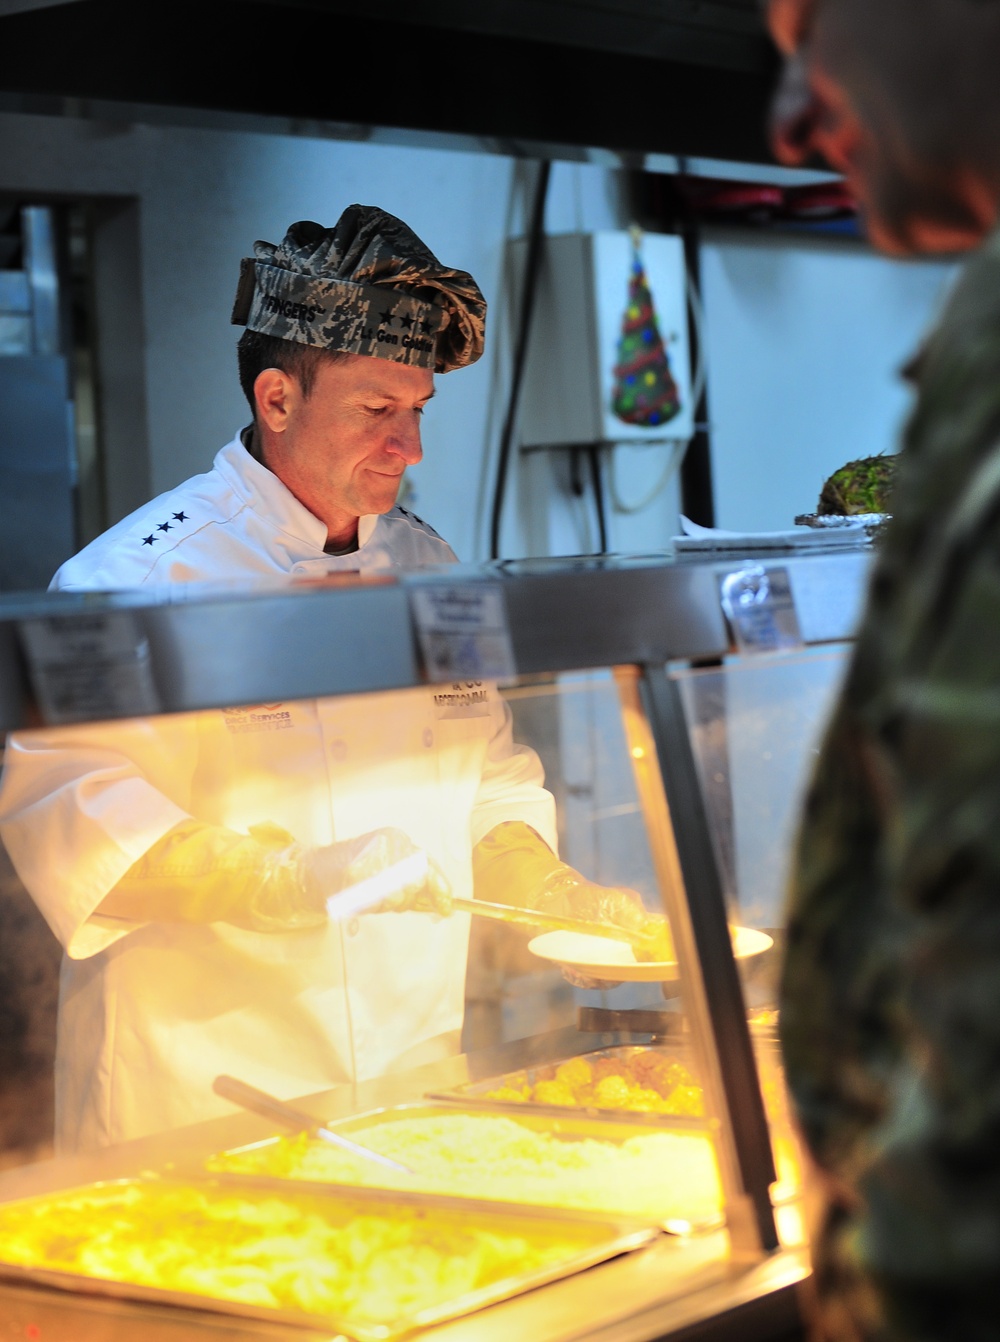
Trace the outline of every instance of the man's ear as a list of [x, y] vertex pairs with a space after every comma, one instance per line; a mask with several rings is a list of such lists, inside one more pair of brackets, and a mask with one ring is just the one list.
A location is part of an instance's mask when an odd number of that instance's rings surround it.
[[283, 433], [287, 427], [296, 388], [292, 378], [277, 368], [269, 368], [262, 371], [257, 377], [254, 383], [254, 393], [257, 409], [258, 422], [264, 425], [273, 433]]

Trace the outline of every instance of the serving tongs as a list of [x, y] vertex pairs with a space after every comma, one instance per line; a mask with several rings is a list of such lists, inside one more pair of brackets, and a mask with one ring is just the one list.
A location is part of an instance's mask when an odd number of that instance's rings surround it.
[[[483, 900], [453, 897], [452, 910], [510, 923], [550, 930], [567, 931], [619, 941], [631, 945], [634, 951], [645, 951], [651, 960], [658, 959], [652, 952], [657, 944], [657, 932], [632, 931], [609, 924], [566, 916], [554, 915]], [[325, 904], [331, 920], [341, 922], [377, 907], [380, 903], [405, 886], [417, 884], [428, 875], [428, 859], [425, 853], [418, 851], [329, 897]]]
[[330, 1130], [313, 1117], [287, 1103], [236, 1078], [222, 1074], [214, 1078], [213, 1089], [216, 1094], [247, 1110], [299, 1132], [305, 1131], [311, 1136], [339, 1147], [356, 1156], [395, 1171], [411, 1175], [416, 1173], [409, 1167]]
[[477, 899], [467, 899], [455, 897], [452, 902], [454, 910], [509, 923], [524, 925], [552, 930], [570, 931], [628, 943], [636, 950], [650, 951], [656, 940], [656, 934], [632, 931], [609, 924], [566, 916], [555, 915]]

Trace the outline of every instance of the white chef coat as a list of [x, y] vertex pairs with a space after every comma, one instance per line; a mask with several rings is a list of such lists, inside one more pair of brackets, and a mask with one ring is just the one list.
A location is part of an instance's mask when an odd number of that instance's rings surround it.
[[[305, 845], [330, 843], [388, 825], [404, 829], [444, 870], [457, 895], [471, 895], [471, 849], [498, 822], [520, 818], [555, 846], [554, 805], [535, 753], [512, 742], [510, 712], [493, 684], [485, 683], [443, 693], [428, 688], [22, 732], [10, 737], [0, 789], [0, 831], [18, 873], [65, 949], [61, 982], [56, 1069], [56, 1140], [60, 1151], [87, 1149], [232, 1112], [211, 1090], [215, 1075], [228, 1071], [286, 1099], [434, 1059], [456, 1050], [462, 1021], [468, 917], [378, 913], [319, 929], [261, 934], [226, 924], [132, 923], [95, 914], [96, 908], [133, 862], [176, 824], [191, 817], [244, 832], [263, 820], [280, 824]], [[120, 590], [154, 584], [405, 567], [455, 561], [452, 550], [425, 524], [401, 508], [359, 520], [359, 549], [350, 555], [325, 555], [326, 528], [236, 438], [217, 455], [212, 470], [157, 498], [104, 534], [59, 570], [52, 587]]]

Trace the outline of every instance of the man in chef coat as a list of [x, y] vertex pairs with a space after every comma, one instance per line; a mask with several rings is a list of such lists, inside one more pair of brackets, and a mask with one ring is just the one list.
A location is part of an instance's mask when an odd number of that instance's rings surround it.
[[[651, 921], [634, 893], [595, 886], [557, 859], [554, 808], [535, 753], [512, 742], [510, 711], [492, 684], [482, 696], [443, 705], [426, 689], [19, 733], [9, 741], [0, 793], [1, 835], [19, 874], [64, 947], [56, 1063], [56, 1138], [60, 1151], [84, 1149], [184, 1125], [230, 1110], [211, 1090], [216, 1075], [229, 1072], [285, 1099], [431, 1061], [458, 1051], [469, 916], [448, 913], [452, 894], [483, 897], [641, 928]], [[232, 321], [245, 326], [237, 354], [254, 421], [219, 452], [212, 467], [123, 520], [61, 567], [52, 584], [57, 590], [142, 588], [203, 580], [382, 571], [454, 561], [454, 553], [428, 525], [394, 503], [403, 471], [421, 459], [420, 415], [434, 392], [434, 376], [471, 364], [482, 352], [486, 303], [471, 275], [442, 265], [404, 223], [379, 208], [352, 205], [333, 228], [296, 222], [279, 245], [258, 242], [242, 268]], [[378, 874], [392, 880], [381, 908], [345, 923], [328, 918], [326, 898]]]
[[954, 1342], [997, 1337], [1000, 1264], [1000, 467], [1000, 6], [995, 0], [771, 0], [771, 31], [787, 60], [773, 118], [776, 150], [790, 164], [820, 152], [857, 192], [870, 239], [894, 255], [977, 249], [909, 373], [917, 390], [893, 486], [890, 522], [876, 558], [867, 607], [842, 695], [831, 720], [806, 805], [792, 882], [780, 1011], [786, 1069], [823, 1204], [813, 1240], [817, 1338], [890, 1342]]

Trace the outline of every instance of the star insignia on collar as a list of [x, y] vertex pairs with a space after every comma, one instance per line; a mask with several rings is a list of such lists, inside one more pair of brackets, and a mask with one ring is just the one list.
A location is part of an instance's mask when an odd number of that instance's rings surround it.
[[143, 539], [143, 545], [151, 545], [158, 539], [155, 535], [151, 534]]
[[412, 315], [402, 315], [400, 319], [402, 325], [408, 329], [413, 327], [415, 319]]
[[381, 324], [392, 325], [394, 318], [390, 309], [380, 310]]
[[429, 321], [425, 319], [421, 319], [420, 324], [421, 332], [427, 334], [431, 332], [431, 325]]
[[172, 529], [170, 522], [166, 522], [157, 525], [157, 530], [162, 532], [166, 532]]
[[183, 522], [188, 520], [188, 515], [182, 511], [172, 514], [174, 521]]

